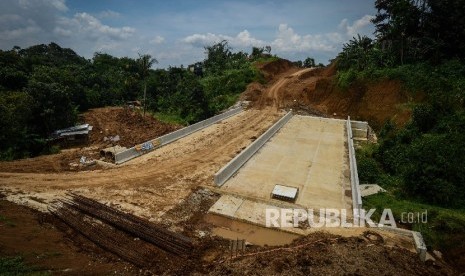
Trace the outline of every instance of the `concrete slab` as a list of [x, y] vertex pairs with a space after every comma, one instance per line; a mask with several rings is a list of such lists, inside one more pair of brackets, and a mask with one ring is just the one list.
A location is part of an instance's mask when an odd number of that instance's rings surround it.
[[241, 198], [236, 197], [228, 195], [223, 195], [220, 200], [219, 200], [210, 208], [209, 212], [220, 214], [229, 217], [234, 217], [235, 214], [239, 208], [242, 204], [244, 200]]
[[376, 194], [382, 192], [386, 192], [386, 190], [376, 184], [361, 184], [360, 186], [361, 196], [363, 197]]
[[284, 186], [276, 184], [272, 192], [272, 196], [275, 198], [280, 199], [294, 201], [297, 196], [298, 192], [298, 189], [294, 187]]
[[347, 166], [347, 160], [345, 144], [345, 125], [344, 121], [313, 117], [296, 115], [277, 133], [240, 169], [236, 175], [225, 183], [222, 188], [229, 192], [263, 200], [270, 200], [270, 196], [276, 184], [299, 188], [299, 194], [295, 203], [308, 208], [346, 208], [347, 199], [344, 193], [344, 186], [350, 182], [350, 178], [344, 176], [344, 171]]

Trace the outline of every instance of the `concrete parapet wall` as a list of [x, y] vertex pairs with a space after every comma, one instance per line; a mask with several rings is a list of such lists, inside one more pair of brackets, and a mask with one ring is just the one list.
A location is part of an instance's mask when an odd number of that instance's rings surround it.
[[353, 129], [359, 129], [367, 131], [368, 127], [368, 123], [364, 121], [351, 121], [352, 130]]
[[412, 231], [412, 235], [415, 243], [415, 246], [421, 260], [424, 261], [426, 260], [426, 254], [427, 250], [426, 245], [420, 232]]
[[352, 128], [353, 138], [368, 138], [368, 130], [366, 129], [356, 129]]
[[120, 164], [142, 155], [162, 146], [168, 144], [188, 135], [200, 130], [213, 124], [219, 121], [226, 119], [239, 113], [243, 111], [243, 107], [238, 107], [202, 121], [154, 139], [133, 147], [125, 151], [119, 153], [115, 155], [115, 163]]
[[291, 110], [264, 133], [244, 150], [216, 173], [214, 176], [214, 181], [216, 185], [221, 186], [254, 155], [274, 134], [291, 119], [293, 115]]
[[353, 137], [354, 138], [368, 138], [369, 132], [369, 127], [367, 122], [359, 121], [351, 121], [351, 126]]
[[362, 200], [359, 182], [357, 165], [355, 155], [355, 150], [353, 142], [352, 124], [349, 116], [346, 123], [347, 137], [349, 157], [350, 176], [352, 195], [352, 199], [353, 205], [354, 215], [358, 215], [359, 211], [362, 207]]

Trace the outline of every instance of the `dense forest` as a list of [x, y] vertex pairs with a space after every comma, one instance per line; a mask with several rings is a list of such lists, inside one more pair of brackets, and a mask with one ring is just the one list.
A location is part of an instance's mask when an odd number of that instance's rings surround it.
[[51, 149], [47, 143], [47, 138], [54, 130], [75, 125], [79, 113], [95, 107], [122, 105], [129, 101], [140, 100], [146, 108], [148, 115], [158, 116], [162, 119], [184, 124], [192, 123], [209, 117], [233, 104], [249, 82], [261, 80], [262, 76], [252, 64], [256, 61], [273, 58], [269, 53], [270, 49], [253, 47], [251, 55], [243, 52], [233, 52], [226, 40], [216, 44], [205, 47], [206, 59], [188, 67], [170, 67], [166, 69], [151, 69], [157, 60], [148, 55], [141, 55], [135, 59], [125, 57], [119, 58], [103, 53], [95, 53], [91, 61], [79, 56], [73, 50], [62, 48], [53, 42], [48, 45], [38, 45], [23, 49], [16, 47], [8, 51], [0, 51], [0, 160], [9, 160], [49, 153]]
[[337, 57], [338, 70], [337, 81], [339, 86], [346, 89], [363, 84], [385, 80], [400, 80], [411, 99], [422, 99], [411, 101], [412, 116], [407, 126], [398, 126], [390, 119], [379, 131], [379, 143], [365, 146], [357, 151], [360, 180], [365, 183], [378, 183], [391, 192], [387, 195], [377, 195], [364, 201], [369, 207], [394, 208], [396, 218], [400, 217], [402, 211], [429, 211], [428, 225], [417, 223], [412, 227], [426, 234], [428, 244], [446, 251], [452, 248], [464, 248], [465, 220], [465, 117], [465, 1], [459, 0], [436, 1], [430, 0], [376, 0], [375, 5], [378, 12], [372, 21], [376, 29], [376, 39], [358, 36], [344, 45], [343, 50]]

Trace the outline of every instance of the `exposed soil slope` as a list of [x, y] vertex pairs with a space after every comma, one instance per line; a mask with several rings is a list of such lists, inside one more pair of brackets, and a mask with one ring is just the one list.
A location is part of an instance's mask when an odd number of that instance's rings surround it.
[[32, 266], [36, 271], [50, 271], [56, 273], [66, 273], [67, 275], [100, 274], [108, 274], [114, 271], [128, 275], [135, 272], [135, 268], [128, 264], [120, 261], [119, 259], [96, 246], [50, 215], [46, 215], [32, 209], [0, 199], [0, 214], [2, 219], [0, 222], [1, 233], [0, 238], [0, 256], [5, 257], [14, 257], [21, 255], [28, 266]]
[[108, 107], [106, 108], [102, 108], [92, 109], [82, 115], [82, 121], [93, 126], [93, 129], [90, 136], [90, 141], [92, 145], [104, 145], [109, 144], [104, 141], [104, 137], [119, 135], [121, 140], [117, 142], [120, 146], [131, 147], [136, 144], [141, 143], [162, 135], [173, 131], [180, 128], [181, 126], [164, 123], [148, 115], [144, 117], [141, 111], [135, 111], [118, 107]]
[[290, 245], [283, 248], [261, 248], [255, 252], [245, 254], [245, 256], [232, 259], [220, 264], [212, 265], [210, 275], [343, 275], [454, 275], [454, 271], [443, 265], [426, 265], [419, 260], [416, 254], [398, 247], [391, 247], [386, 245], [382, 236], [373, 232], [367, 231], [359, 237], [342, 237], [321, 232], [313, 234], [295, 241]]
[[350, 115], [352, 119], [366, 120], [375, 128], [380, 128], [388, 119], [392, 119], [401, 125], [407, 122], [411, 114], [408, 104], [411, 100], [402, 88], [400, 82], [388, 80], [364, 84], [355, 84], [346, 91], [337, 87], [335, 78], [336, 70], [334, 64], [326, 68], [302, 69], [294, 67], [284, 60], [278, 60], [260, 66], [270, 83], [266, 85], [255, 83], [250, 84], [243, 96], [244, 100], [252, 101], [252, 106], [259, 109], [269, 105], [278, 109], [294, 109], [294, 111], [339, 118], [345, 118]]
[[88, 123], [94, 127], [89, 136], [89, 144], [62, 150], [59, 154], [47, 155], [8, 162], [0, 162], [0, 172], [25, 172], [32, 173], [47, 172], [82, 171], [100, 169], [99, 165], [88, 167], [83, 167], [69, 166], [73, 163], [78, 163], [81, 156], [90, 157], [96, 159], [100, 158], [100, 149], [112, 146], [111, 142], [103, 140], [107, 137], [119, 135], [121, 140], [115, 143], [121, 146], [130, 147], [181, 128], [183, 126], [168, 124], [160, 121], [149, 115], [143, 117], [140, 111], [134, 111], [118, 107], [107, 107], [92, 109], [82, 114], [80, 119], [82, 123]]

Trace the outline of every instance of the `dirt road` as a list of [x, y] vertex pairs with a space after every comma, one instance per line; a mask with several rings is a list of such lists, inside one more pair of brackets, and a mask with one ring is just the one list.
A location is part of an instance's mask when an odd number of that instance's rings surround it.
[[162, 148], [156, 150], [145, 156], [113, 169], [91, 171], [48, 174], [32, 173], [0, 173], [0, 190], [7, 195], [9, 200], [28, 205], [44, 211], [46, 204], [67, 191], [72, 190], [104, 202], [108, 202], [132, 213], [156, 220], [164, 213], [180, 202], [199, 184], [212, 184], [213, 174], [273, 124], [279, 117], [279, 113], [269, 109], [263, 110], [249, 110], [214, 125]]
[[271, 106], [276, 109], [283, 108], [284, 101], [285, 95], [283, 92], [283, 88], [287, 86], [289, 82], [294, 82], [300, 78], [303, 75], [308, 72], [315, 70], [315, 68], [309, 68], [303, 69], [296, 71], [296, 69], [292, 68], [280, 76], [279, 76], [277, 81], [268, 89], [264, 91], [259, 101], [258, 102], [258, 106], [262, 107], [267, 106]]

